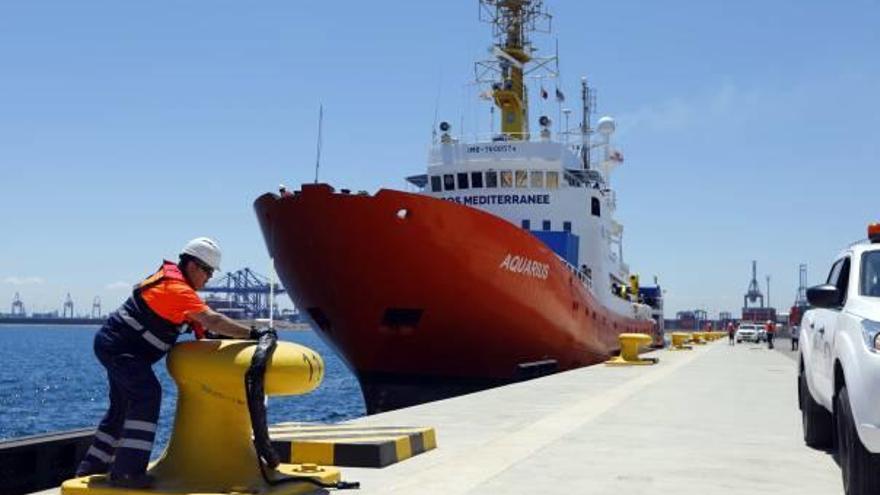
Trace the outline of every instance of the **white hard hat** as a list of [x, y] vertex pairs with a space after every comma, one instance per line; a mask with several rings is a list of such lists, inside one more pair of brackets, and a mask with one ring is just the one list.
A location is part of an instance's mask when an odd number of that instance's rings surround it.
[[180, 254], [188, 254], [200, 260], [215, 270], [220, 270], [220, 264], [222, 255], [218, 244], [210, 238], [204, 237], [200, 237], [192, 240], [187, 243], [182, 250]]

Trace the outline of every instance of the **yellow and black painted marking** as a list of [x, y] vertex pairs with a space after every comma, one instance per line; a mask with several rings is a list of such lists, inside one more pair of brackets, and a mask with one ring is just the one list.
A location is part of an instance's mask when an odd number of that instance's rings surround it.
[[433, 428], [419, 427], [371, 426], [336, 424], [280, 423], [269, 428], [270, 438], [282, 461], [296, 464], [311, 463], [322, 465], [357, 467], [382, 467], [399, 462], [418, 454], [436, 448], [436, 436]]

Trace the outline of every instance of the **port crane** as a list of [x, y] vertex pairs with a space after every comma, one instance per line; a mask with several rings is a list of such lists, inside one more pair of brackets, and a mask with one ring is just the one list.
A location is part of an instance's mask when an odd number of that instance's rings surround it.
[[95, 296], [93, 300], [91, 315], [92, 318], [101, 318], [101, 300], [99, 296]]
[[69, 317], [72, 318], [74, 317], [74, 304], [71, 297], [69, 291], [66, 296], [66, 299], [63, 305], [63, 311], [62, 316], [66, 318], [68, 315], [69, 310]]
[[17, 291], [12, 302], [11, 313], [12, 316], [18, 316], [25, 317], [25, 310], [23, 302], [21, 300], [20, 295]]
[[[760, 307], [764, 308], [764, 297], [760, 290], [758, 280], [757, 282], [756, 267], [756, 261], [752, 260], [752, 277], [747, 291], [744, 297], [744, 302], [743, 307], [748, 309], [750, 301], [753, 305], [756, 301], [760, 300]], [[769, 285], [769, 278], [768, 283]]]
[[[222, 312], [233, 312], [244, 313], [236, 316], [249, 317], [263, 317], [269, 314], [269, 299], [270, 290], [273, 290], [275, 294], [284, 293], [285, 289], [278, 283], [270, 284], [268, 278], [248, 268], [244, 268], [234, 272], [230, 272], [203, 288], [199, 291], [209, 294], [207, 301], [213, 308]], [[225, 297], [217, 297], [221, 294]]]

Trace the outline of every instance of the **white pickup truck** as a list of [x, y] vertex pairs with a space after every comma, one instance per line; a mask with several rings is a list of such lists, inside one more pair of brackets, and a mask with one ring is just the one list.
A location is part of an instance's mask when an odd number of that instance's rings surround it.
[[807, 445], [818, 448], [837, 448], [845, 492], [849, 495], [880, 494], [880, 223], [869, 226], [869, 241], [852, 245], [838, 255], [824, 284], [807, 289], [807, 297], [811, 307], [802, 318], [799, 353], [798, 397], [802, 416], [804, 439]]
[[735, 334], [736, 342], [739, 343], [744, 341], [751, 342], [759, 342], [759, 330], [757, 325], [749, 323], [741, 323], [738, 328]]

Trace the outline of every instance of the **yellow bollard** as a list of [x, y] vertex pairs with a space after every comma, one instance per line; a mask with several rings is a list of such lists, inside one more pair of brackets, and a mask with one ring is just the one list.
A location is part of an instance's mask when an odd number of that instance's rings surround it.
[[689, 339], [689, 334], [682, 332], [673, 332], [671, 335], [671, 341], [672, 347], [670, 350], [678, 351], [681, 350], [692, 350], [692, 346], [685, 345]]
[[[256, 452], [252, 442], [252, 432], [245, 394], [244, 377], [256, 348], [254, 342], [235, 340], [204, 340], [185, 342], [174, 346], [167, 359], [168, 368], [178, 387], [177, 407], [172, 435], [164, 454], [147, 470], [155, 479], [155, 485], [149, 490], [120, 489], [109, 486], [103, 474], [69, 480], [62, 485], [61, 495], [151, 494], [157, 492], [177, 494], [246, 493], [273, 494], [296, 494], [314, 491], [317, 487], [308, 483], [285, 483], [274, 486], [267, 484], [261, 475]], [[324, 365], [320, 356], [308, 348], [288, 342], [279, 342], [266, 367], [264, 387], [268, 396], [304, 394], [316, 389], [323, 377]], [[265, 468], [271, 479], [286, 476], [306, 477], [329, 483], [339, 481], [339, 469], [311, 464], [295, 465], [282, 463], [274, 469]]]
[[642, 346], [649, 346], [654, 341], [649, 335], [638, 333], [624, 333], [619, 335], [621, 350], [620, 355], [605, 362], [606, 365], [617, 366], [640, 365], [649, 365], [658, 363], [658, 358], [650, 358], [644, 359], [639, 357], [639, 348]]
[[706, 344], [705, 339], [704, 341], [702, 332], [695, 331], [691, 333], [691, 343], [699, 345], [703, 345]]

